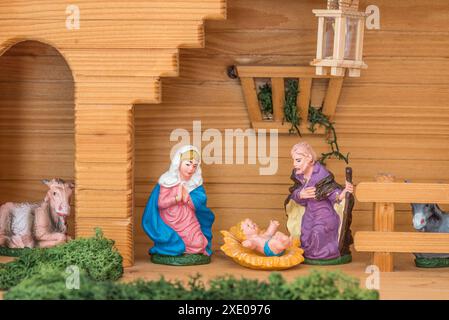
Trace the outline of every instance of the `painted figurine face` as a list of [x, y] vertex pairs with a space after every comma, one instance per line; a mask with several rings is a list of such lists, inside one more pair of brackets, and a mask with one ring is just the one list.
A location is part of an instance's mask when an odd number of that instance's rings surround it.
[[435, 206], [430, 204], [412, 204], [413, 212], [413, 224], [415, 229], [420, 230], [424, 228], [427, 224], [431, 216], [435, 214], [435, 210], [436, 210]]
[[242, 223], [241, 227], [244, 234], [248, 236], [249, 235], [254, 235], [259, 233], [259, 231], [258, 227], [253, 221], [249, 219], [245, 219]]
[[196, 171], [198, 167], [199, 162], [195, 159], [191, 159], [193, 160], [185, 160], [181, 161], [180, 167], [179, 169], [180, 175], [182, 180], [187, 181], [193, 176]]
[[43, 180], [43, 183], [47, 185], [49, 189], [47, 196], [50, 201], [50, 205], [55, 211], [57, 215], [65, 217], [70, 215], [70, 208], [71, 210], [70, 204], [72, 193], [74, 188], [74, 184], [69, 182], [64, 182], [61, 180], [53, 179], [51, 180]]
[[313, 159], [311, 155], [307, 153], [302, 150], [299, 150], [299, 152], [297, 152], [292, 155], [293, 161], [293, 166], [296, 170], [296, 174], [304, 174], [312, 165], [313, 167]]

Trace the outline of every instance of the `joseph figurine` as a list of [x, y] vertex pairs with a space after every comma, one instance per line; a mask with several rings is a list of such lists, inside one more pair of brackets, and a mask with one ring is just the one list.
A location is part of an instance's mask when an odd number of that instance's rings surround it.
[[[350, 218], [351, 212], [347, 212], [349, 207], [345, 203], [347, 196], [350, 192], [352, 201], [353, 185], [347, 180], [344, 188], [335, 181], [333, 174], [317, 161], [316, 153], [307, 142], [301, 142], [292, 147], [291, 154], [293, 161], [293, 168], [291, 176], [294, 184], [290, 189], [290, 193], [285, 202], [285, 206], [288, 217], [287, 227], [292, 235], [300, 238], [301, 247], [304, 251], [305, 263], [322, 264], [339, 264], [351, 261], [349, 246], [353, 243], [349, 223], [342, 223]], [[352, 211], [353, 202], [348, 210]]]

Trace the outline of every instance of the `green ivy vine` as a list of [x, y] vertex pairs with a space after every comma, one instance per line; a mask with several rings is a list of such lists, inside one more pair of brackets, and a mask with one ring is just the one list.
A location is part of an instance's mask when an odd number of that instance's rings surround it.
[[299, 89], [298, 88], [298, 80], [288, 79], [286, 82], [285, 89], [284, 116], [283, 121], [291, 123], [291, 128], [290, 126], [289, 133], [291, 134], [295, 132], [301, 137], [301, 134], [299, 129], [300, 121], [300, 117], [297, 111], [297, 97]]
[[337, 135], [335, 128], [332, 123], [327, 116], [322, 113], [323, 106], [316, 108], [309, 105], [308, 113], [308, 117], [310, 124], [308, 128], [310, 132], [315, 132], [316, 128], [316, 125], [321, 125], [325, 127], [326, 133], [326, 142], [330, 145], [331, 151], [326, 153], [322, 153], [322, 155], [319, 161], [324, 164], [326, 160], [331, 158], [335, 158], [339, 160], [344, 160], [347, 165], [349, 162], [349, 153], [346, 154], [346, 156], [341, 153], [339, 148]]
[[260, 103], [262, 113], [263, 113], [264, 118], [268, 119], [272, 119], [273, 115], [272, 95], [272, 91], [271, 87], [269, 83], [265, 83], [265, 84], [259, 87], [258, 99]]
[[[339, 160], [343, 160], [347, 165], [349, 162], [349, 153], [345, 155], [340, 151], [337, 134], [333, 122], [322, 112], [323, 106], [317, 107], [310, 105], [308, 111], [308, 119], [310, 123], [308, 130], [313, 133], [318, 125], [325, 127], [326, 142], [330, 146], [331, 152], [323, 153], [318, 161], [324, 165], [327, 159], [335, 158]], [[298, 79], [287, 79], [285, 85], [284, 117], [283, 121], [288, 122], [292, 125], [289, 130], [289, 134], [297, 133], [300, 137], [301, 133], [299, 127], [301, 119], [297, 110], [297, 98], [299, 91], [298, 85], [299, 83]], [[273, 114], [272, 93], [271, 84], [267, 82], [259, 87], [258, 98], [261, 106], [261, 110], [265, 118], [271, 119]]]

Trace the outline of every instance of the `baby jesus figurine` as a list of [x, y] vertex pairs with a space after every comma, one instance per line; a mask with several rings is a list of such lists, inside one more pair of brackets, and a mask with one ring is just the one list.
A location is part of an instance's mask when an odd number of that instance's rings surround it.
[[261, 232], [256, 224], [251, 219], [246, 219], [242, 222], [241, 227], [242, 231], [246, 238], [241, 244], [246, 248], [255, 250], [269, 257], [278, 256], [282, 256], [284, 253], [286, 248], [290, 247], [292, 243], [292, 238], [277, 230], [280, 222], [272, 220], [269, 226], [265, 232]]

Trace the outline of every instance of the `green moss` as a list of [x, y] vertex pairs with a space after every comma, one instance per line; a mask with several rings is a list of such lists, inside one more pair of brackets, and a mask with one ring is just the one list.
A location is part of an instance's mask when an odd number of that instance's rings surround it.
[[129, 283], [122, 283], [110, 281], [97, 282], [92, 279], [83, 271], [80, 275], [80, 286], [78, 290], [71, 290], [66, 288], [65, 281], [67, 274], [57, 269], [43, 269], [37, 274], [23, 281], [5, 294], [4, 298], [8, 300], [17, 299], [68, 299], [135, 300], [140, 299], [151, 300], [220, 300], [224, 299], [229, 300], [297, 300], [320, 299], [379, 299], [378, 291], [360, 289], [358, 280], [347, 276], [339, 272], [326, 272], [312, 271], [309, 275], [300, 277], [289, 283], [284, 279], [280, 273], [272, 273], [267, 281], [262, 281], [242, 278], [238, 279], [232, 276], [223, 276], [211, 280], [207, 286], [201, 280], [199, 275], [192, 277], [186, 285], [178, 281], [168, 281], [162, 278], [156, 281], [147, 281], [139, 280]]
[[104, 237], [101, 231], [97, 228], [95, 237], [89, 238], [81, 238], [74, 240], [62, 245], [46, 249], [39, 248], [22, 251], [19, 257], [14, 261], [0, 265], [0, 289], [4, 290], [16, 285], [23, 280], [31, 277], [39, 272], [42, 268], [49, 269], [65, 270], [69, 266], [73, 265], [85, 271], [88, 276], [97, 281], [106, 280], [115, 280], [121, 277], [123, 272], [122, 261], [122, 257], [114, 247], [114, 242]]
[[299, 128], [300, 122], [301, 120], [297, 110], [298, 110], [297, 105], [297, 99], [299, 91], [298, 89], [299, 79], [288, 79], [285, 82], [285, 91], [284, 112], [284, 116], [283, 120], [290, 123], [291, 125], [289, 132], [291, 134], [296, 132], [299, 135], [301, 135]]
[[312, 271], [310, 276], [298, 278], [288, 285], [288, 289], [284, 295], [285, 298], [293, 300], [321, 300], [325, 299], [348, 300], [375, 300], [379, 299], [379, 291], [362, 289], [359, 286], [359, 281], [338, 271], [324, 272]]
[[31, 250], [33, 249], [25, 248], [16, 248], [0, 247], [0, 256], [4, 256], [17, 257], [21, 255], [23, 253]]

